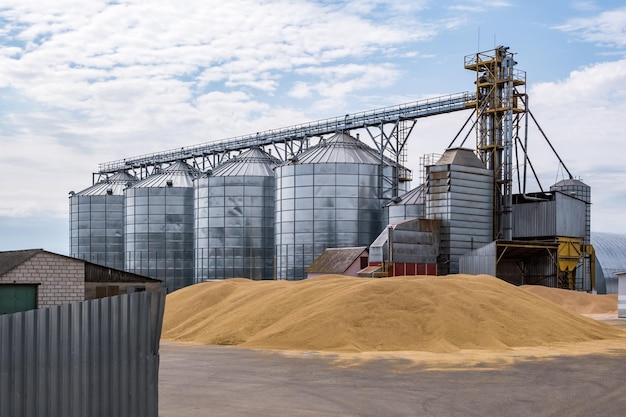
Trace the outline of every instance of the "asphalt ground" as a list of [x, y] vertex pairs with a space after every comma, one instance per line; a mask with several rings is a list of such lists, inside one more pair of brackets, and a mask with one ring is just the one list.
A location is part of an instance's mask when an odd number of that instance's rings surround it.
[[593, 354], [578, 356], [567, 356], [515, 363], [498, 367], [478, 364], [462, 370], [429, 370], [422, 365], [410, 366], [401, 360], [382, 359], [351, 366], [338, 365], [332, 358], [305, 352], [289, 356], [276, 353], [231, 347], [190, 345], [162, 342], [161, 349], [159, 417], [221, 416], [360, 416], [364, 417], [425, 416], [449, 417], [486, 416], [562, 416], [575, 417], [590, 416], [617, 417], [626, 416], [626, 347], [612, 354]]

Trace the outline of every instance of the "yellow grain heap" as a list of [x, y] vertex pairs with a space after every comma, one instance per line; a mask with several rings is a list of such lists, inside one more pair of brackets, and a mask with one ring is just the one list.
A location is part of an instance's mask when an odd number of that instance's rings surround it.
[[625, 332], [609, 325], [571, 312], [545, 299], [491, 276], [454, 275], [442, 277], [400, 277], [380, 279], [368, 279], [329, 275], [296, 282], [280, 281], [254, 281], [239, 279], [202, 283], [179, 290], [167, 296], [162, 339], [221, 345], [234, 345], [252, 348], [349, 352], [382, 351], [412, 351], [453, 352], [462, 349], [505, 349], [510, 347], [539, 346], [555, 343], [597, 340], [623, 337]]
[[608, 294], [604, 295], [592, 294], [568, 290], [535, 285], [526, 285], [521, 287], [522, 288], [562, 306], [567, 309], [582, 314], [610, 314], [617, 315], [617, 294]]

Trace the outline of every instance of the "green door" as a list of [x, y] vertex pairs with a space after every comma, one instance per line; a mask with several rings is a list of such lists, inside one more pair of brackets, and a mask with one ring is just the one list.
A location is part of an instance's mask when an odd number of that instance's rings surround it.
[[8, 314], [30, 310], [37, 308], [37, 285], [23, 284], [0, 284], [0, 314]]

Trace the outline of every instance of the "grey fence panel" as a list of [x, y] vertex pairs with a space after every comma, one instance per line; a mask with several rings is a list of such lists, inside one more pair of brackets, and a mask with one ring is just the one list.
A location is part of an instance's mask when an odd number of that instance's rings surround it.
[[157, 292], [141, 292], [0, 316], [0, 416], [24, 417], [47, 416], [81, 417], [85, 416], [158, 417], [158, 389], [159, 343], [165, 303], [165, 291]]

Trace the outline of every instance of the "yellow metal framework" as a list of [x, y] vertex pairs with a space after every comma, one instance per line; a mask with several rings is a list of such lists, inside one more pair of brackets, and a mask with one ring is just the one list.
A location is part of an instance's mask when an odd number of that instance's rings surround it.
[[513, 141], [518, 139], [522, 128], [520, 121], [526, 113], [524, 96], [525, 92], [526, 76], [524, 71], [516, 70], [513, 55], [506, 47], [499, 46], [493, 50], [465, 56], [465, 68], [476, 73], [476, 101], [466, 103], [468, 107], [474, 107], [477, 116], [476, 147], [479, 156], [487, 168], [493, 170], [494, 182], [494, 206], [493, 227], [494, 239], [510, 240], [512, 236], [512, 179]]

